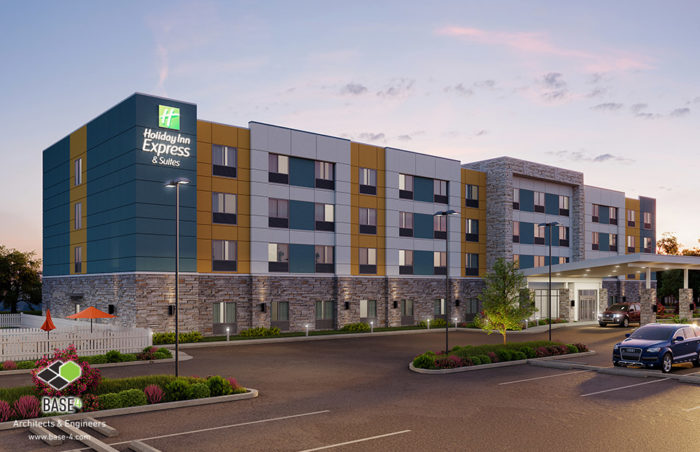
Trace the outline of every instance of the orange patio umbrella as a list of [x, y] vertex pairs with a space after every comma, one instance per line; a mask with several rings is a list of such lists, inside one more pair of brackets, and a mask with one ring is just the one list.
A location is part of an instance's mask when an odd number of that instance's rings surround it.
[[104, 318], [115, 318], [116, 316], [109, 314], [98, 309], [94, 307], [89, 307], [81, 311], [66, 318], [71, 319], [91, 319], [91, 333], [93, 330], [93, 319]]
[[46, 331], [48, 336], [47, 336], [50, 342], [50, 331], [56, 328], [52, 320], [50, 312], [50, 309], [47, 309], [46, 313], [46, 317], [45, 321], [40, 328], [45, 331]]

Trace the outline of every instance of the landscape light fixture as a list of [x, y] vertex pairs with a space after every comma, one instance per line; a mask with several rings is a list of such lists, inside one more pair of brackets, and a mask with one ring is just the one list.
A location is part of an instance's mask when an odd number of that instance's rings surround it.
[[180, 257], [179, 242], [180, 220], [179, 210], [180, 196], [180, 185], [186, 185], [190, 183], [190, 180], [184, 177], [179, 177], [166, 183], [164, 187], [176, 189], [176, 201], [175, 205], [176, 209], [176, 229], [175, 238], [176, 242], [175, 251], [175, 331], [175, 376], [179, 377], [179, 319], [178, 315], [179, 309], [179, 265]]
[[[551, 222], [547, 223], [542, 223], [538, 224], [538, 227], [541, 226], [549, 227], [549, 269], [548, 292], [548, 319], [549, 327], [548, 331], [549, 337], [549, 341], [553, 340], [552, 339], [552, 330], [551, 307], [552, 275], [552, 227], [560, 224], [557, 222]], [[585, 271], [589, 271], [589, 269]]]
[[447, 353], [449, 349], [448, 345], [449, 315], [448, 309], [450, 304], [448, 303], [450, 290], [449, 289], [449, 226], [449, 216], [457, 214], [456, 210], [449, 210], [436, 212], [433, 216], [445, 216], [446, 248], [446, 259], [445, 286], [446, 290], [444, 302], [445, 330], [445, 353]]

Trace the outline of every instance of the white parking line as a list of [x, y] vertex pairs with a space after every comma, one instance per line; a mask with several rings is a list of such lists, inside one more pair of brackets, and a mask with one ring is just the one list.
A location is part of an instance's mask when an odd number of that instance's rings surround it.
[[651, 381], [635, 384], [614, 388], [609, 389], [595, 392], [581, 395], [581, 397], [585, 397], [598, 394], [614, 391], [628, 388], [660, 382], [665, 381], [670, 379], [668, 378], [665, 378], [657, 380]]
[[692, 408], [686, 409], [684, 409], [682, 410], [688, 412], [700, 409], [700, 405], [697, 406]]
[[524, 382], [527, 382], [535, 380], [550, 378], [581, 373], [586, 372], [590, 372], [593, 370], [581, 370], [579, 371], [569, 372], [551, 375], [537, 377], [513, 381], [503, 382], [497, 385], [505, 385]]
[[311, 449], [307, 449], [300, 452], [310, 452], [332, 448], [352, 444], [368, 441], [381, 438], [402, 434], [410, 432], [412, 430], [406, 430], [380, 435], [354, 440], [341, 443], [334, 444]]

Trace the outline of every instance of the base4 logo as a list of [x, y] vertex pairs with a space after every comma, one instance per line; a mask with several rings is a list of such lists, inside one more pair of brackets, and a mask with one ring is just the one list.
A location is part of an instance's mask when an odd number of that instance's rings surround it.
[[[73, 382], [80, 378], [82, 371], [82, 367], [72, 360], [65, 361], [57, 360], [52, 363], [38, 373], [36, 377], [58, 391], [63, 389]], [[82, 407], [82, 401], [79, 397], [69, 396], [61, 396], [59, 397], [42, 397], [42, 412], [47, 413], [71, 413]]]

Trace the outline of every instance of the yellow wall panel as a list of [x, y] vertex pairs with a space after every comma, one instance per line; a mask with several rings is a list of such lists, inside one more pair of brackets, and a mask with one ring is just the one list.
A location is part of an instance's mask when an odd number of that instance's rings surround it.
[[211, 122], [198, 120], [197, 123], [197, 140], [209, 143], [211, 143], [212, 126]]
[[212, 240], [238, 240], [238, 230], [236, 226], [215, 224], [212, 224]]
[[211, 261], [212, 257], [212, 251], [211, 240], [201, 239], [197, 239], [197, 260], [204, 260]]
[[[197, 163], [206, 163], [211, 165], [212, 161], [212, 147], [210, 143], [204, 142], [198, 140], [197, 145]], [[211, 167], [206, 175], [211, 176]]]
[[233, 126], [228, 126], [216, 123], [212, 123], [212, 137], [211, 141], [213, 144], [226, 145], [224, 146], [237, 147], [238, 145], [238, 128]]
[[[82, 264], [80, 273], [84, 275], [87, 271], [87, 204], [86, 200], [87, 168], [87, 127], [83, 126], [71, 134], [69, 138], [69, 154], [70, 158], [69, 165], [69, 251], [70, 274], [75, 274], [75, 247], [82, 247]], [[81, 175], [82, 183], [76, 187], [75, 182], [75, 160], [82, 159], [82, 166]], [[81, 229], [75, 230], [75, 207], [77, 203], [81, 203]]]

